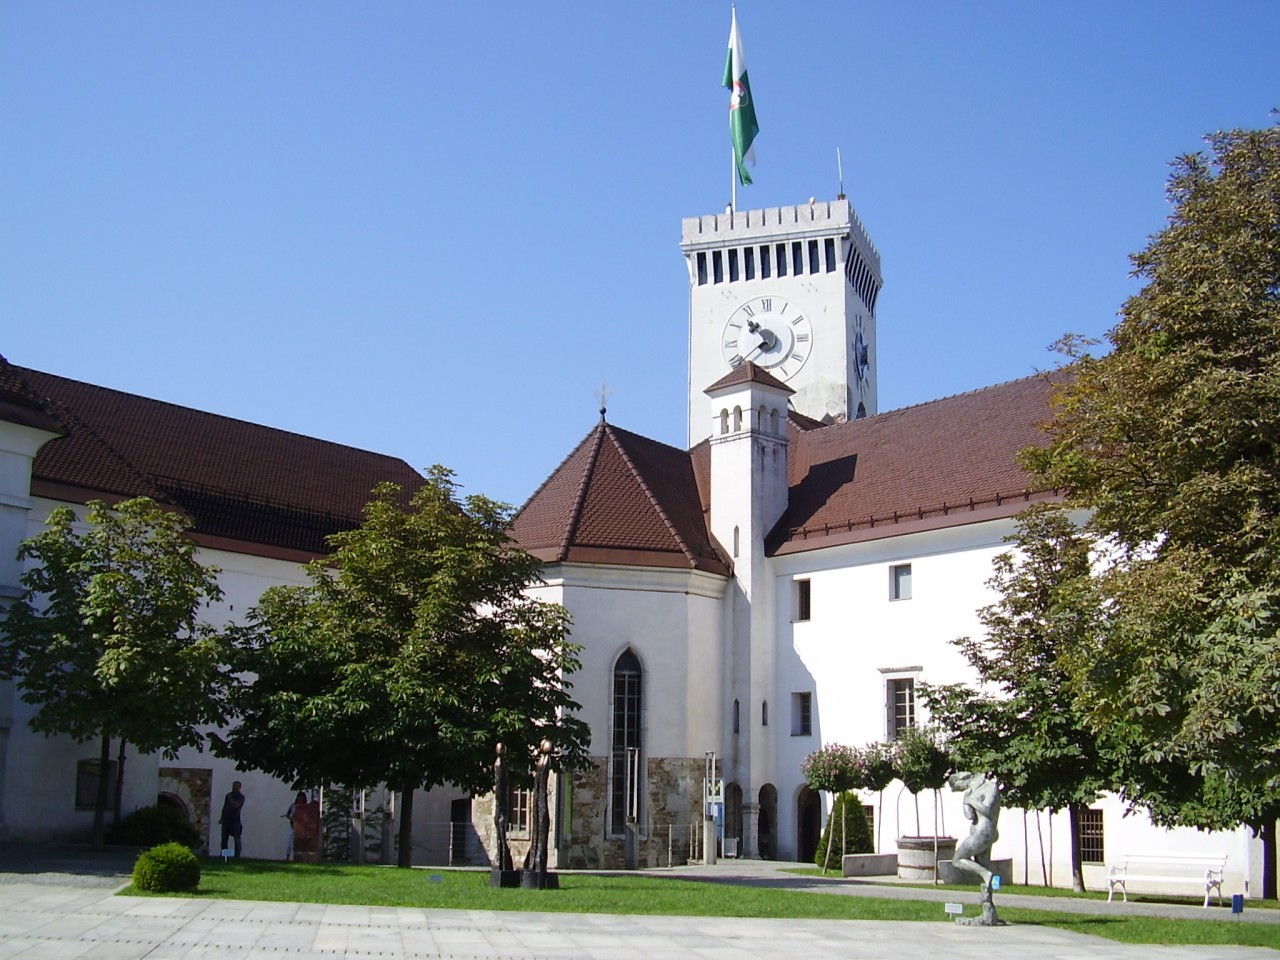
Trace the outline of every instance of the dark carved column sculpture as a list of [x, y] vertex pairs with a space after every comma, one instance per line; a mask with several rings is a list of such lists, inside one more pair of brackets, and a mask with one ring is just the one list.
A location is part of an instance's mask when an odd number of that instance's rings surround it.
[[543, 740], [540, 745], [534, 773], [533, 808], [533, 843], [522, 880], [522, 886], [526, 888], [541, 889], [558, 886], [553, 875], [548, 873], [548, 856], [550, 829], [550, 817], [548, 797], [548, 783], [552, 760], [552, 743], [548, 740]]

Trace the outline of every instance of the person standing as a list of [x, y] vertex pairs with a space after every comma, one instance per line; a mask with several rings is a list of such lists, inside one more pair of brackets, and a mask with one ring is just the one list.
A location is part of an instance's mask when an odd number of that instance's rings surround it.
[[290, 862], [294, 860], [295, 838], [296, 832], [295, 821], [298, 817], [300, 808], [305, 807], [308, 802], [307, 794], [303, 791], [299, 791], [296, 795], [294, 802], [290, 804], [284, 816], [288, 821], [289, 827], [286, 847], [285, 860]]
[[245, 797], [241, 790], [241, 781], [234, 781], [230, 792], [225, 795], [220, 820], [222, 828], [220, 850], [224, 851], [228, 850], [228, 840], [234, 840], [234, 857], [240, 857], [242, 850], [242, 827], [241, 812], [245, 802]]

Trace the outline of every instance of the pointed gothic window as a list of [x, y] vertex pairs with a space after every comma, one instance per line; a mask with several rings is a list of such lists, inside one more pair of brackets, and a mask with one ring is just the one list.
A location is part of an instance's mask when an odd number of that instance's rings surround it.
[[642, 670], [639, 660], [631, 650], [627, 650], [616, 660], [613, 675], [612, 714], [612, 746], [610, 762], [610, 832], [615, 835], [622, 833], [629, 813], [639, 818], [639, 799], [643, 794], [641, 747]]

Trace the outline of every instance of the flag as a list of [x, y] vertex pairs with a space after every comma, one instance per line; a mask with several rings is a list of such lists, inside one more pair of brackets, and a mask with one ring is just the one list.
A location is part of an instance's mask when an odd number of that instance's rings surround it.
[[752, 183], [752, 179], [746, 170], [745, 161], [749, 160], [754, 167], [756, 161], [753, 148], [753, 142], [759, 130], [749, 84], [748, 70], [736, 19], [736, 8], [732, 13], [728, 52], [724, 74], [723, 85], [731, 90], [729, 112], [731, 136], [739, 181], [742, 185]]

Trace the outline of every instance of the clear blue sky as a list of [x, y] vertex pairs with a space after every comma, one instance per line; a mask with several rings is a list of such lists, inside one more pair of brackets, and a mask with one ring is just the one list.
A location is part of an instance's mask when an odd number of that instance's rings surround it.
[[[678, 245], [681, 217], [722, 210], [729, 196], [727, 94], [720, 86], [731, 11], [724, 2], [605, 3], [249, 2], [80, 2], [9, 0], [0, 6], [0, 353], [25, 366], [400, 456], [419, 468], [440, 461], [456, 470], [465, 489], [520, 504], [596, 422], [598, 384], [608, 381], [610, 421], [681, 447], [685, 439], [687, 280]], [[1126, 258], [1163, 224], [1166, 163], [1218, 128], [1267, 126], [1280, 99], [1280, 2], [773, 2], [740, 0], [738, 11], [761, 128], [754, 185], [739, 192], [743, 209], [832, 198], [837, 192], [835, 150], [842, 148], [846, 191], [882, 254], [885, 286], [878, 305], [881, 409], [899, 407], [1026, 375], [1055, 362], [1045, 347], [1067, 330], [1101, 336], [1134, 286]]]

